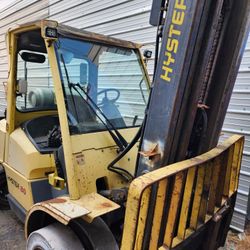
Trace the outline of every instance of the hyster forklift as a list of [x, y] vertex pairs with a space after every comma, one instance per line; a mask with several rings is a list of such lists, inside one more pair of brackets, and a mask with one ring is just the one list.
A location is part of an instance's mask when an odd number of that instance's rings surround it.
[[43, 249], [103, 249], [107, 250], [118, 249], [127, 250], [138, 249], [167, 249], [212, 250], [224, 245], [234, 209], [244, 138], [236, 135], [217, 146], [223, 122], [240, 63], [249, 26], [250, 1], [246, 0], [154, 0], [149, 23], [157, 27], [155, 71], [151, 86], [144, 62], [152, 55], [150, 51], [144, 51], [144, 59], [140, 52], [140, 45], [58, 24], [54, 21], [44, 20], [19, 26], [8, 31], [9, 76], [7, 88], [7, 116], [0, 121], [0, 205], [3, 210], [9, 206], [24, 223], [28, 250]]

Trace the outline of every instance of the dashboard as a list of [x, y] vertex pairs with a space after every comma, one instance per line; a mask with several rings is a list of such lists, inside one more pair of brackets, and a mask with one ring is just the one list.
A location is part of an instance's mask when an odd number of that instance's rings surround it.
[[33, 144], [40, 153], [44, 154], [53, 152], [61, 146], [61, 134], [58, 116], [52, 115], [54, 116], [46, 116], [35, 118], [31, 120], [24, 122], [21, 127], [28, 137]]

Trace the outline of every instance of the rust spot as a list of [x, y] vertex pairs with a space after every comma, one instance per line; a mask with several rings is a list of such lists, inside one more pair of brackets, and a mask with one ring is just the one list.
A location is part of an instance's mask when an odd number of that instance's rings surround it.
[[200, 103], [196, 106], [199, 108], [204, 109], [209, 109], [210, 107], [204, 104]]
[[105, 207], [112, 207], [112, 205], [110, 203], [106, 202], [100, 204], [102, 205], [100, 206]]
[[159, 151], [158, 144], [154, 144], [152, 148], [150, 150], [146, 151], [139, 151], [139, 155], [140, 154], [145, 157], [152, 157], [158, 155], [159, 155], [161, 154], [157, 151]]
[[64, 199], [60, 198], [57, 198], [49, 200], [42, 202], [45, 203], [64, 203], [67, 201]]

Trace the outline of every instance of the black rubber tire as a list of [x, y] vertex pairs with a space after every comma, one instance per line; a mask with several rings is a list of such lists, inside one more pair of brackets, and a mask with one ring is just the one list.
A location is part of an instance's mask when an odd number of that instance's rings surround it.
[[118, 246], [111, 232], [107, 226], [102, 219], [96, 218], [93, 222], [89, 224], [81, 219], [77, 219], [72, 222], [71, 221], [69, 226], [65, 226], [57, 222], [33, 232], [28, 237], [26, 249], [29, 250], [94, 250], [119, 250]]
[[54, 223], [47, 226], [45, 227], [35, 231], [31, 233], [29, 237], [28, 237], [26, 249], [29, 250], [85, 250], [80, 241], [75, 234], [70, 228], [59, 223]]
[[84, 219], [79, 218], [78, 219], [72, 220], [69, 225], [78, 237], [85, 249], [90, 250], [119, 250], [118, 244], [117, 243], [112, 233], [104, 221], [100, 218], [96, 218], [92, 223], [88, 223], [83, 220]]
[[7, 198], [8, 190], [6, 177], [5, 172], [2, 166], [0, 166], [0, 210], [8, 210], [10, 209], [9, 204]]

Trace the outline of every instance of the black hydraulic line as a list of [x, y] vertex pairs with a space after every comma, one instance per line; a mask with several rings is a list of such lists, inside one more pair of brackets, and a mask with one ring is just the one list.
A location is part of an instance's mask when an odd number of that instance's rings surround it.
[[[69, 87], [73, 103], [77, 118], [78, 123], [79, 123], [79, 119], [78, 115], [74, 98], [71, 88], [71, 86], [78, 86], [84, 93], [95, 107], [102, 115], [106, 120], [107, 122], [115, 132], [117, 136], [117, 137], [111, 132], [111, 135], [114, 140], [119, 147], [121, 151], [126, 147], [128, 143], [127, 142], [121, 134], [117, 130], [109, 120], [98, 106], [88, 94], [81, 86], [79, 83], [77, 84], [70, 83], [70, 81], [66, 65], [62, 54], [61, 53], [61, 57], [64, 67], [66, 76], [68, 83], [68, 87]], [[98, 117], [102, 122], [105, 126], [106, 126], [104, 122]], [[110, 132], [109, 128], [107, 126], [108, 131]], [[88, 102], [87, 101], [87, 105], [90, 106]], [[93, 108], [94, 113], [96, 113], [94, 109]], [[83, 100], [86, 100], [83, 98], [82, 96]], [[118, 138], [119, 142], [117, 140]], [[75, 87], [74, 89], [76, 90]], [[79, 93], [78, 90], [77, 92]], [[115, 136], [115, 138], [113, 137]]]
[[91, 109], [99, 119], [102, 123], [107, 129], [113, 139], [119, 148], [121, 152], [122, 151], [124, 150], [124, 146], [121, 142], [116, 136], [109, 128], [107, 125], [101, 118], [97, 113], [94, 108], [90, 105], [89, 104], [84, 98], [81, 94], [76, 87], [77, 86], [71, 83], [70, 85], [70, 89], [71, 87], [80, 95], [83, 100]]
[[81, 94], [76, 87], [76, 86], [80, 88], [88, 98], [91, 102], [100, 112], [107, 121], [112, 128], [125, 140], [120, 133], [116, 130], [112, 124], [92, 99], [80, 85], [81, 84], [75, 84], [71, 83], [71, 88], [72, 86], [82, 98], [89, 106], [108, 130], [108, 131], [120, 149], [120, 154], [109, 164], [107, 168], [108, 170], [117, 174], [124, 178], [129, 182], [133, 180], [134, 176], [129, 172], [125, 169], [115, 166], [113, 165], [116, 163], [123, 157], [128, 153], [138, 140], [140, 137], [142, 129], [142, 127], [140, 127], [137, 133], [130, 143], [128, 144], [126, 141], [126, 146], [124, 149], [123, 146], [125, 146], [120, 144], [121, 142], [115, 135], [107, 126], [98, 115], [95, 110], [84, 98]]
[[[82, 87], [79, 83], [75, 84], [71, 83], [71, 85], [73, 84], [75, 86], [79, 87], [84, 93], [88, 98], [92, 104], [101, 114], [106, 120], [107, 122], [110, 126], [115, 132], [121, 143], [122, 143], [124, 149], [128, 144], [127, 141], [125, 139], [114, 126], [103, 112], [93, 100], [88, 94]], [[90, 107], [89, 103], [88, 104]]]
[[[133, 139], [129, 145], [128, 143], [125, 149], [123, 149], [123, 146], [119, 143], [121, 143], [115, 135], [108, 127], [105, 123], [96, 112], [94, 108], [91, 106], [89, 106], [108, 130], [108, 131], [120, 149], [120, 153], [117, 158], [116, 158], [108, 165], [107, 169], [115, 173], [116, 173], [124, 178], [129, 182], [133, 180], [134, 176], [132, 175], [126, 170], [122, 168], [114, 166], [114, 164], [120, 160], [134, 145], [140, 137], [141, 127], [138, 131], [136, 135]], [[71, 84], [71, 85], [77, 93], [81, 96], [84, 101], [85, 102], [89, 105], [88, 103], [81, 94], [76, 87], [78, 85]]]
[[113, 170], [117, 170], [115, 169], [126, 171], [132, 178], [133, 180], [134, 176], [132, 175], [127, 171], [118, 167], [114, 166], [117, 162], [121, 159], [129, 152], [139, 139], [141, 135], [142, 130], [142, 126], [141, 126], [138, 131], [134, 138], [132, 140], [122, 152], [120, 152], [120, 154], [108, 165], [107, 169], [113, 172], [116, 172]]
[[147, 102], [145, 96], [143, 92], [142, 85], [144, 79], [143, 77], [139, 84], [140, 91], [142, 96], [142, 98], [145, 104], [147, 104]]

